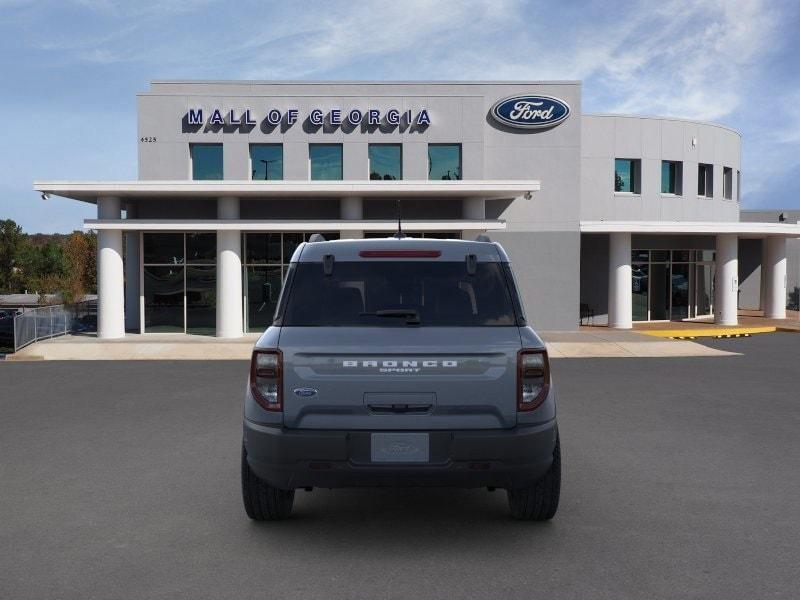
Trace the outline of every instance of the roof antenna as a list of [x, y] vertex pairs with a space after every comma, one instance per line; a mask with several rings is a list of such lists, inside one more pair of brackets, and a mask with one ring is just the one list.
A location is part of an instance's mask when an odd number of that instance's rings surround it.
[[399, 197], [396, 202], [397, 212], [397, 231], [394, 237], [398, 239], [401, 239], [405, 237], [402, 230], [402, 219], [401, 200]]

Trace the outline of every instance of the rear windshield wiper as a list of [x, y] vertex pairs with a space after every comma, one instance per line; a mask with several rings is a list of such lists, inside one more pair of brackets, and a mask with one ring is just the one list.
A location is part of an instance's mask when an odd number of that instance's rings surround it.
[[411, 309], [383, 309], [372, 312], [365, 312], [359, 313], [359, 316], [395, 317], [406, 317], [406, 324], [414, 325], [418, 325], [421, 323], [418, 311]]

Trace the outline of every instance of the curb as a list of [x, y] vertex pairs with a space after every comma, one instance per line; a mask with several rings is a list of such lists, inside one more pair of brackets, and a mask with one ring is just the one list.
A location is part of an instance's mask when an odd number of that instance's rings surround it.
[[741, 333], [737, 334], [726, 334], [710, 336], [672, 336], [667, 339], [676, 340], [694, 340], [698, 337], [712, 337], [716, 339], [740, 338], [745, 337], [751, 337], [752, 333]]
[[636, 332], [655, 337], [683, 340], [693, 340], [699, 338], [713, 338], [720, 339], [725, 338], [748, 337], [755, 334], [772, 333], [777, 332], [779, 328], [772, 326], [761, 327], [699, 328], [695, 330], [687, 329], [642, 330]]

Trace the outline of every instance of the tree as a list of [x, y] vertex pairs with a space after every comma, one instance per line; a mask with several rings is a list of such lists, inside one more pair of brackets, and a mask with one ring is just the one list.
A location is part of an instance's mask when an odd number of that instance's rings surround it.
[[96, 236], [92, 233], [83, 233], [75, 230], [67, 239], [63, 247], [63, 252], [65, 263], [65, 271], [60, 283], [60, 290], [64, 303], [73, 304], [81, 301], [86, 294], [94, 291], [96, 284]]
[[22, 228], [11, 219], [0, 221], [0, 292], [5, 293], [10, 293], [15, 291], [15, 284], [18, 277], [19, 269], [18, 262], [20, 251], [25, 241], [25, 235], [22, 231]]

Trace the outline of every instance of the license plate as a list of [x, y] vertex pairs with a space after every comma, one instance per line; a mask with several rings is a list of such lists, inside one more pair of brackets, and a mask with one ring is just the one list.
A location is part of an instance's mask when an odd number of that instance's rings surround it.
[[429, 433], [372, 433], [371, 438], [371, 462], [398, 463], [417, 463], [429, 461]]

